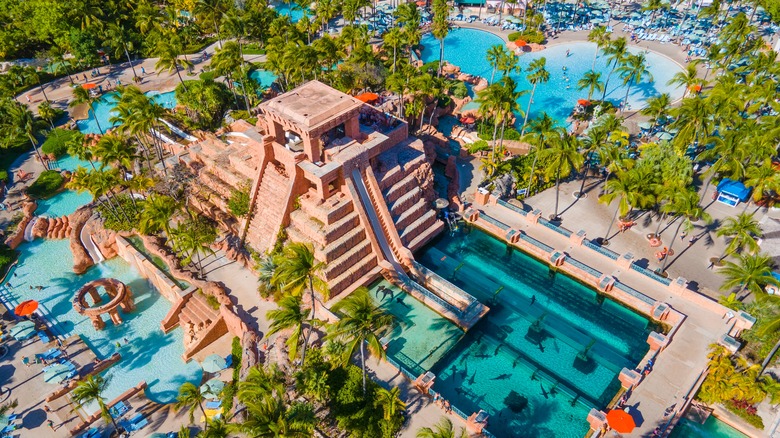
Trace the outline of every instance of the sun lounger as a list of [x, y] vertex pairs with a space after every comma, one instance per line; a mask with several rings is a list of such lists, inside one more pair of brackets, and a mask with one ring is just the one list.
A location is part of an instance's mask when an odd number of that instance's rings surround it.
[[205, 408], [208, 409], [219, 409], [221, 405], [221, 401], [217, 400], [213, 400], [215, 401], [207, 401], [205, 405]]
[[80, 436], [82, 438], [95, 438], [100, 436], [100, 431], [96, 428], [92, 428]]
[[129, 407], [125, 402], [120, 402], [115, 405], [109, 410], [112, 417], [117, 418], [121, 417], [123, 415], [127, 412], [128, 412], [130, 408]]
[[47, 334], [43, 331], [39, 331], [38, 330], [37, 335], [41, 340], [44, 343], [50, 343], [51, 341], [51, 340]]

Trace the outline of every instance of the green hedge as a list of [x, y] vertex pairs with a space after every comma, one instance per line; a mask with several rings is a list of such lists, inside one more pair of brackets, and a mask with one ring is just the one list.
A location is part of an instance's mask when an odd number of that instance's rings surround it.
[[58, 192], [64, 183], [64, 179], [58, 171], [49, 170], [43, 172], [27, 190], [27, 194], [31, 197], [37, 199], [43, 199], [51, 197]]
[[759, 415], [750, 413], [745, 410], [738, 407], [730, 400], [726, 402], [725, 401], [724, 405], [728, 410], [738, 416], [744, 420], [749, 424], [754, 427], [760, 430], [763, 430], [765, 426], [764, 425], [763, 420]]
[[17, 252], [6, 245], [0, 241], [0, 277], [5, 274], [6, 271], [10, 266], [17, 258]]
[[5, 170], [0, 170], [0, 181], [5, 182], [7, 183], [9, 180], [9, 175], [7, 171]]
[[49, 133], [47, 138], [40, 148], [46, 154], [51, 154], [58, 158], [67, 153], [68, 145], [71, 140], [83, 136], [79, 131], [59, 128], [56, 128]]
[[509, 34], [508, 39], [513, 42], [517, 40], [523, 40], [528, 43], [532, 43], [541, 44], [545, 41], [545, 37], [543, 33], [535, 30], [529, 30], [531, 31], [519, 32], [514, 32]]

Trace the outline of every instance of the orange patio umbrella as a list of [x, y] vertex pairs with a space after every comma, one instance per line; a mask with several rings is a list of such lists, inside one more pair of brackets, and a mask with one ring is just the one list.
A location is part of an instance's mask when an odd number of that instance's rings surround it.
[[356, 96], [356, 100], [357, 99], [365, 103], [368, 103], [376, 101], [380, 98], [379, 97], [378, 95], [374, 93], [366, 92]]
[[516, 45], [519, 47], [523, 47], [529, 44], [524, 40], [520, 39], [519, 39], [515, 41], [515, 45]]
[[38, 308], [39, 304], [36, 300], [28, 300], [19, 304], [15, 309], [14, 313], [18, 316], [26, 316], [30, 315]]
[[475, 123], [475, 121], [474, 117], [468, 116], [465, 117], [461, 119], [461, 121], [464, 124], [471, 124]]
[[89, 89], [93, 89], [97, 87], [97, 85], [93, 83], [86, 83], [82, 85], [82, 88], [89, 90]]
[[694, 84], [689, 87], [689, 91], [696, 92], [700, 92], [702, 88], [703, 87], [699, 84]]
[[590, 101], [586, 99], [579, 99], [577, 102], [578, 104], [582, 106], [586, 106], [590, 105]]
[[629, 413], [619, 409], [613, 409], [608, 412], [606, 416], [608, 424], [615, 431], [622, 434], [632, 432], [636, 426], [635, 421]]

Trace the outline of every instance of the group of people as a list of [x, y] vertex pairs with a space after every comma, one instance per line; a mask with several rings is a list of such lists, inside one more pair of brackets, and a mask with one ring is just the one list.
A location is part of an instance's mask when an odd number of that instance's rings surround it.
[[451, 413], [452, 409], [451, 405], [449, 401], [443, 398], [438, 394], [435, 394], [433, 400], [434, 403], [438, 406], [442, 407], [446, 413]]

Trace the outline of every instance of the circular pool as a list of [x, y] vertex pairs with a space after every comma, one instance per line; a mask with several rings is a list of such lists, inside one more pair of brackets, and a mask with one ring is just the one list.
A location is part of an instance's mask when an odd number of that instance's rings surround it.
[[[577, 82], [592, 66], [597, 47], [594, 43], [583, 42], [555, 44], [540, 52], [525, 53], [519, 57], [518, 65], [525, 69], [534, 59], [546, 57], [546, 67], [551, 76], [547, 83], [538, 85], [531, 110], [530, 119], [544, 112], [562, 123], [571, 113], [578, 98], [587, 98], [587, 90], [577, 90]], [[458, 29], [450, 32], [445, 39], [444, 59], [460, 67], [462, 72], [490, 79], [492, 68], [486, 58], [487, 49], [497, 44], [506, 45], [503, 39], [489, 32], [472, 29]], [[669, 93], [673, 101], [682, 97], [684, 88], [666, 85], [675, 73], [682, 71], [682, 67], [671, 59], [656, 52], [648, 51], [646, 55], [648, 68], [653, 78], [652, 83], [647, 76], [641, 83], [631, 86], [628, 102], [632, 109], [642, 108], [649, 97]], [[610, 79], [606, 99], [617, 104], [625, 98], [626, 88], [622, 80], [615, 71]], [[439, 42], [429, 34], [422, 38], [422, 61], [427, 62], [438, 60]], [[530, 90], [518, 100], [524, 112], [530, 97], [531, 86], [525, 78], [526, 72], [511, 75], [518, 85], [518, 90]], [[601, 73], [601, 80], [605, 81], [611, 69], [605, 56], [599, 55], [596, 59], [594, 70]], [[630, 53], [637, 53], [641, 51], [638, 47], [629, 47]], [[496, 81], [500, 74], [496, 73]]]

